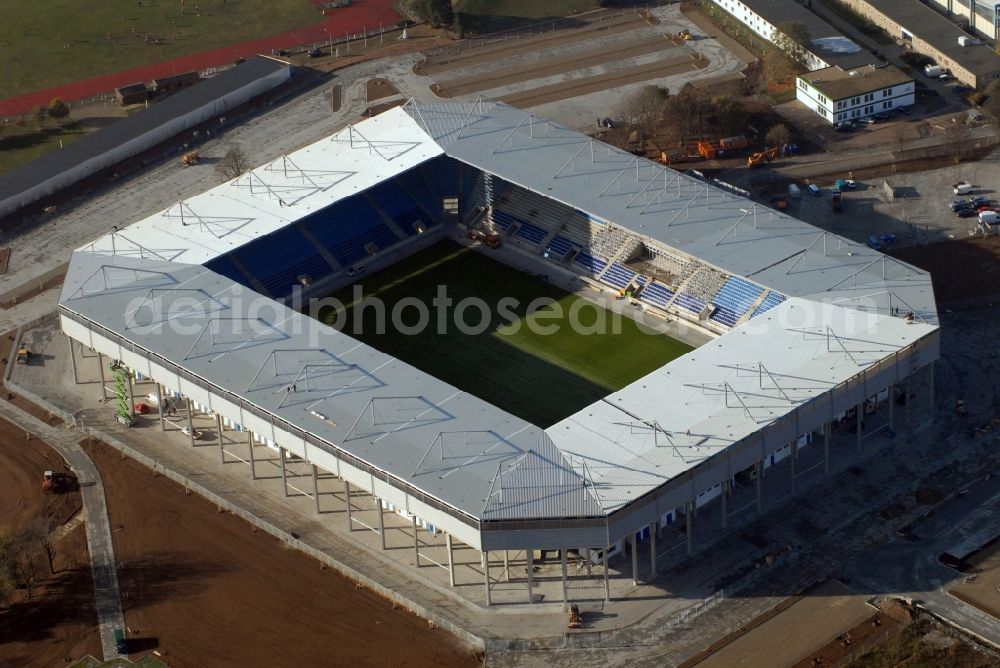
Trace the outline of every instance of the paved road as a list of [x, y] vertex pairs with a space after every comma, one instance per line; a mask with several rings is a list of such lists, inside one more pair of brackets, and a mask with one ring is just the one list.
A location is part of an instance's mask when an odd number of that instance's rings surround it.
[[99, 471], [93, 462], [77, 442], [81, 434], [73, 430], [65, 431], [48, 425], [8, 402], [0, 402], [0, 416], [20, 425], [33, 434], [43, 439], [69, 463], [80, 484], [83, 503], [83, 514], [95, 588], [95, 601], [105, 661], [119, 656], [113, 636], [114, 628], [124, 629], [124, 620], [118, 583], [115, 558], [103, 484]]

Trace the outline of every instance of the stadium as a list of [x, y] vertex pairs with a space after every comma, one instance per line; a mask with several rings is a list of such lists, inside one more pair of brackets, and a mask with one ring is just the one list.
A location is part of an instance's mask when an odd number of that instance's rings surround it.
[[[828, 448], [833, 424], [855, 425], [859, 446], [864, 432], [894, 429], [892, 408], [917, 372], [932, 372], [939, 345], [938, 321], [930, 276], [912, 266], [753, 202], [735, 188], [663, 167], [502, 103], [417, 104], [411, 101], [107, 235], [73, 253], [58, 307], [62, 329], [71, 339], [129, 370], [128, 380], [153, 380], [159, 405], [171, 395], [190, 409], [223, 425], [279, 452], [281, 459], [305, 463], [379, 499], [379, 508], [447, 538], [450, 570], [453, 539], [484, 553], [486, 603], [490, 602], [489, 552], [524, 551], [527, 601], [532, 601], [532, 560], [539, 551], [560, 552], [564, 601], [567, 552], [599, 566], [608, 593], [608, 559], [630, 552], [634, 573], [641, 543], [654, 555], [659, 527], [686, 522], [689, 550], [694, 509], [726, 494], [739, 476], [760, 486], [763, 470], [805, 446]], [[436, 337], [330, 326], [323, 313], [302, 313], [306, 300], [375, 294], [392, 303], [444, 284], [460, 298], [479, 296], [491, 311], [505, 295], [519, 298], [512, 319], [524, 322], [543, 315], [523, 302], [536, 295], [580, 312], [577, 301], [591, 302], [591, 312], [625, 315], [615, 333], [537, 336], [528, 328]], [[702, 344], [694, 349], [661, 333], [669, 327]], [[365, 319], [357, 304], [348, 307], [348, 319]], [[888, 423], [862, 419], [872, 413], [888, 416]]]

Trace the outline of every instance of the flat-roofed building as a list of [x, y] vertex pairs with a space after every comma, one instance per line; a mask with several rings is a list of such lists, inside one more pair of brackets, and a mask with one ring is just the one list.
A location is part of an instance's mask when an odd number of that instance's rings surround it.
[[1000, 76], [1000, 56], [989, 46], [970, 38], [968, 34], [941, 14], [918, 0], [839, 0], [845, 5], [882, 28], [896, 39], [904, 40], [916, 52], [931, 57], [943, 68], [947, 68], [959, 82], [979, 89]]
[[790, 23], [798, 23], [804, 26], [810, 35], [810, 44], [801, 55], [805, 65], [810, 70], [822, 69], [836, 65], [845, 68], [853, 68], [879, 62], [873, 55], [842, 34], [820, 17], [797, 3], [786, 0], [714, 0], [717, 5], [765, 39], [774, 43], [778, 25]]
[[796, 98], [810, 109], [831, 123], [855, 120], [901, 107], [914, 105], [915, 85], [912, 77], [893, 65], [876, 67], [868, 65], [860, 68], [845, 70], [839, 67], [830, 67], [797, 76]]

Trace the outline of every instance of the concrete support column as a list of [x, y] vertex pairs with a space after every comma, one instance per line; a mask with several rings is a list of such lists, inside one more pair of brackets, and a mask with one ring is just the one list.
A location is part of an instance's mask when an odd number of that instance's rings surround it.
[[78, 377], [78, 373], [77, 362], [75, 354], [75, 340], [71, 337], [67, 337], [69, 348], [70, 357], [72, 366], [74, 383], [77, 384], [79, 383]]
[[482, 552], [484, 570], [485, 584], [486, 605], [489, 606], [492, 604], [491, 599], [491, 587], [489, 567], [488, 551]]
[[797, 459], [797, 439], [790, 444], [790, 492], [793, 497], [796, 492]]
[[695, 501], [688, 501], [686, 504], [686, 510], [685, 514], [686, 520], [686, 528], [687, 552], [689, 555], [693, 553], [693, 509], [695, 505]]
[[656, 561], [657, 557], [656, 548], [656, 529], [657, 523], [655, 522], [649, 525], [650, 537], [650, 560], [651, 572], [649, 580], [651, 582], [657, 577], [657, 568]]
[[195, 446], [194, 430], [193, 423], [193, 412], [191, 400], [185, 397], [187, 417], [187, 423], [189, 434], [189, 439], [191, 447]]
[[591, 551], [590, 547], [585, 549], [586, 573], [588, 578], [592, 577], [592, 568]]
[[279, 446], [279, 455], [281, 478], [282, 480], [283, 496], [287, 498], [288, 494], [286, 471], [286, 457], [284, 448]]
[[567, 560], [566, 549], [560, 549], [561, 573], [562, 592], [563, 606], [564, 610], [568, 608]]
[[829, 475], [830, 469], [830, 449], [832, 426], [832, 422], [827, 422], [824, 426], [824, 473]]
[[610, 602], [609, 572], [608, 568], [610, 545], [606, 545], [603, 552], [603, 577], [605, 593], [605, 602]]
[[108, 397], [107, 396], [106, 381], [104, 372], [104, 368], [103, 355], [98, 351], [98, 361], [100, 378], [100, 382], [102, 398], [102, 402], [106, 402]]
[[636, 535], [633, 533], [630, 538], [631, 550], [632, 579], [634, 587], [638, 586], [639, 582], [638, 577], [638, 563], [637, 540]]
[[159, 415], [159, 420], [161, 432], [165, 432], [165, 415], [166, 411], [161, 390], [161, 386], [159, 382], [155, 383], [156, 389], [157, 408]]
[[249, 462], [250, 463], [252, 479], [256, 479], [255, 461], [254, 454], [254, 439], [252, 431], [248, 431], [248, 440]]
[[226, 464], [225, 457], [223, 434], [223, 424], [221, 415], [216, 414], [216, 425], [220, 456], [220, 464]]
[[503, 557], [504, 579], [509, 582], [510, 581], [509, 564], [509, 555], [508, 550], [504, 550]]
[[348, 531], [353, 531], [353, 526], [351, 502], [351, 496], [350, 483], [345, 480], [344, 484], [344, 488], [346, 507], [346, 512], [348, 527]]
[[529, 547], [526, 551], [526, 569], [527, 585], [528, 603], [534, 603], [533, 592], [533, 549]]
[[384, 508], [381, 499], [373, 496], [378, 512], [378, 532], [380, 539], [381, 549], [385, 550], [386, 548], [385, 530], [384, 519]]
[[756, 499], [756, 507], [758, 515], [762, 514], [763, 507], [762, 500], [762, 489], [763, 467], [763, 462], [762, 460], [755, 463], [755, 477]]
[[[447, 559], [449, 578], [449, 585], [453, 588], [455, 585], [455, 579], [453, 555], [453, 546], [451, 534], [446, 533], [446, 539]], [[530, 573], [529, 575], [529, 601], [530, 599]]]
[[320, 514], [320, 500], [318, 486], [318, 471], [317, 467], [314, 463], [312, 466], [312, 476], [314, 497], [316, 512]]
[[414, 541], [415, 562], [417, 567], [421, 566], [420, 565], [419, 542], [419, 535], [418, 530], [417, 519], [415, 515], [411, 517], [412, 521], [412, 526]]
[[856, 409], [856, 444], [858, 453], [860, 454], [862, 450], [863, 426], [862, 424], [863, 420], [865, 401], [861, 401]]

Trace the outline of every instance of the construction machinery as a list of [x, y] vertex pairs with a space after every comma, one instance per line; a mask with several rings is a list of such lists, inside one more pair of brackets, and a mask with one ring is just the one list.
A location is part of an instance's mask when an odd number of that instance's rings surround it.
[[688, 29], [684, 29], [677, 33], [677, 38], [684, 41], [689, 41], [693, 39], [693, 35], [691, 33]]
[[771, 147], [760, 151], [752, 153], [747, 159], [747, 167], [753, 167], [765, 162], [771, 162], [777, 155], [778, 149], [775, 147]]
[[489, 232], [477, 229], [469, 231], [468, 236], [470, 240], [476, 241], [482, 243], [491, 248], [499, 248], [501, 244], [501, 236], [493, 232]]
[[24, 347], [20, 347], [17, 352], [16, 361], [17, 364], [28, 364], [30, 360], [31, 354], [28, 348]]
[[55, 492], [56, 481], [55, 477], [54, 472], [50, 470], [46, 470], [43, 474], [42, 486], [42, 490], [46, 492]]
[[200, 160], [200, 155], [198, 151], [194, 150], [195, 151], [190, 151], [182, 155], [181, 160], [181, 164], [186, 167], [198, 164]]

